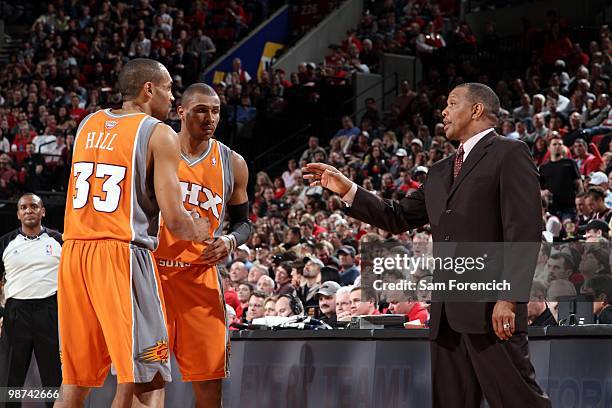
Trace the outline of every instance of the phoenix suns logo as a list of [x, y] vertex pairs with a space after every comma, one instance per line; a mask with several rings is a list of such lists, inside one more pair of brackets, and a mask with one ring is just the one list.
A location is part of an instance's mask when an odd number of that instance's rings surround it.
[[118, 123], [117, 121], [111, 120], [107, 120], [109, 121], [105, 121], [105, 126], [107, 130], [110, 130], [115, 127]]
[[168, 361], [169, 353], [168, 344], [165, 340], [163, 341], [159, 341], [154, 345], [146, 348], [138, 355], [138, 359], [142, 362], [147, 363], [160, 362], [165, 363]]

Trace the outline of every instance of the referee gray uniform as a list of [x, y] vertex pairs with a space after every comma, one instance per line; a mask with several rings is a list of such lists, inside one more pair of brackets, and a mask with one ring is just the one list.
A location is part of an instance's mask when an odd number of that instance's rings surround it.
[[33, 351], [35, 355], [43, 387], [59, 387], [61, 383], [61, 368], [59, 350], [57, 304], [57, 277], [62, 241], [60, 233], [43, 227], [37, 236], [26, 236], [20, 228], [0, 237], [0, 280], [4, 280], [4, 293], [6, 300], [0, 345], [0, 386], [17, 387], [23, 386]]

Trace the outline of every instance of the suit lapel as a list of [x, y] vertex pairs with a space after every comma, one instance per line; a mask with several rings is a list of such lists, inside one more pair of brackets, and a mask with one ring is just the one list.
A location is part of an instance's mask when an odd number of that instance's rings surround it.
[[448, 197], [453, 183], [453, 166], [456, 154], [454, 154], [445, 159], [448, 161], [442, 167], [442, 173], [441, 175], [443, 183], [445, 196]]
[[[479, 161], [487, 154], [487, 147], [492, 143], [495, 132], [492, 131], [475, 145], [462, 166], [459, 174], [452, 184], [447, 199], [450, 199], [458, 187], [474, 168]], [[453, 154], [451, 164], [451, 170], [454, 165], [454, 156]]]

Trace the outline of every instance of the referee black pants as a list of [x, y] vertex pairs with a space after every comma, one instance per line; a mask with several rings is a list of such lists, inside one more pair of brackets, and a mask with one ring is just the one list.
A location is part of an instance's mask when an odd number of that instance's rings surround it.
[[[59, 349], [57, 298], [54, 294], [53, 296], [47, 298], [30, 300], [8, 299], [5, 306], [0, 343], [0, 386], [18, 388], [23, 386], [31, 360], [32, 352], [34, 352], [43, 387], [60, 387], [62, 378]], [[7, 404], [7, 408], [21, 405]], [[46, 405], [52, 406], [52, 402]]]

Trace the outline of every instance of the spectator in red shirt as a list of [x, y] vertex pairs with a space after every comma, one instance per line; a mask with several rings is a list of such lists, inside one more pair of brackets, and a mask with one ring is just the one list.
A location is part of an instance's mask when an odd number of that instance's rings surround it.
[[325, 58], [325, 62], [327, 66], [331, 66], [335, 67], [336, 66], [343, 65], [344, 61], [345, 61], [345, 57], [342, 52], [340, 46], [336, 44], [330, 44], [328, 47], [328, 54]]
[[420, 34], [416, 39], [416, 48], [420, 55], [426, 55], [431, 54], [435, 51], [444, 47], [446, 47], [446, 43], [444, 39], [441, 34], [434, 32], [433, 23], [430, 22], [426, 27], [424, 32]]
[[282, 198], [286, 191], [285, 184], [283, 178], [279, 176], [274, 179], [274, 186], [275, 188], [274, 193], [274, 197], [276, 200], [280, 200]]
[[411, 172], [406, 170], [403, 183], [400, 185], [399, 189], [405, 193], [407, 193], [411, 190], [415, 190], [419, 188], [420, 187], [420, 183], [412, 179]]
[[195, 10], [192, 17], [192, 20], [196, 27], [203, 27], [205, 26], [206, 16], [206, 11], [204, 10], [202, 2], [198, 1], [196, 2], [195, 3]]
[[351, 44], [354, 44], [357, 48], [360, 53], [363, 49], [363, 46], [361, 41], [356, 35], [356, 31], [353, 29], [351, 29], [347, 31], [347, 37], [344, 41], [342, 45], [342, 49], [348, 54]]
[[26, 145], [32, 143], [33, 138], [38, 135], [36, 133], [28, 122], [24, 114], [20, 119], [20, 123], [17, 125], [14, 140], [13, 138], [13, 143], [16, 147], [15, 158], [18, 163], [21, 163], [26, 154]]
[[434, 31], [436, 32], [440, 32], [443, 30], [444, 26], [444, 18], [441, 13], [439, 4], [434, 4], [431, 8], [431, 20], [433, 24]]
[[590, 57], [585, 53], [583, 51], [579, 43], [575, 43], [572, 49], [571, 54], [568, 59], [569, 59], [569, 66], [570, 70], [574, 70], [581, 66], [589, 66]]
[[228, 21], [231, 23], [229, 24], [234, 26], [235, 30], [235, 34], [233, 40], [240, 38], [240, 34], [243, 29], [248, 28], [248, 18], [242, 6], [238, 4], [234, 0], [230, 0], [229, 5], [226, 10], [228, 14]]
[[314, 226], [313, 233], [312, 233], [315, 238], [319, 235], [319, 234], [328, 232], [328, 230], [324, 227], [315, 223]]
[[588, 175], [593, 172], [602, 171], [603, 159], [599, 153], [599, 151], [595, 145], [591, 143], [591, 149], [596, 154], [591, 154], [587, 152], [587, 144], [585, 140], [581, 138], [575, 140], [573, 147], [575, 159], [579, 167], [581, 175]]
[[72, 95], [71, 100], [70, 116], [78, 123], [80, 123], [83, 118], [87, 115], [87, 111], [81, 107], [80, 106], [80, 100], [77, 95]]
[[238, 294], [233, 290], [226, 290], [228, 291], [224, 291], [224, 298], [226, 303], [234, 308], [237, 317], [239, 321], [242, 319], [243, 311], [243, 309], [238, 298]]
[[544, 62], [552, 66], [556, 60], [568, 58], [573, 50], [572, 44], [569, 38], [561, 33], [559, 23], [555, 21], [546, 37], [546, 39], [542, 53]]
[[423, 307], [422, 303], [417, 301], [407, 300], [402, 301], [394, 300], [389, 302], [389, 311], [394, 314], [405, 314], [409, 322], [417, 320], [422, 324], [426, 324], [429, 319], [429, 313], [425, 307]]
[[544, 158], [546, 157], [548, 150], [548, 144], [545, 137], [539, 135], [535, 140], [532, 150], [532, 154], [537, 167], [538, 167], [544, 163]]
[[380, 313], [377, 308], [375, 297], [371, 294], [366, 293], [368, 301], [362, 301], [361, 294], [363, 288], [356, 286], [351, 290], [350, 295], [350, 299], [351, 305], [350, 309], [351, 313], [351, 317], [355, 317], [365, 315], [379, 315]]
[[172, 47], [172, 43], [167, 37], [166, 33], [162, 30], [158, 30], [155, 38], [152, 42], [151, 48], [154, 55], [158, 55], [160, 48], [164, 48], [168, 51], [170, 51]]
[[421, 29], [425, 27], [426, 23], [426, 21], [421, 17], [420, 13], [421, 11], [419, 3], [415, 2], [412, 6], [409, 13], [409, 17], [407, 20], [407, 24], [405, 25], [409, 25], [412, 23], [417, 23]]
[[11, 197], [15, 187], [19, 183], [18, 172], [12, 168], [11, 164], [11, 160], [8, 154], [4, 153], [0, 155], [0, 197], [4, 199], [12, 198]]

